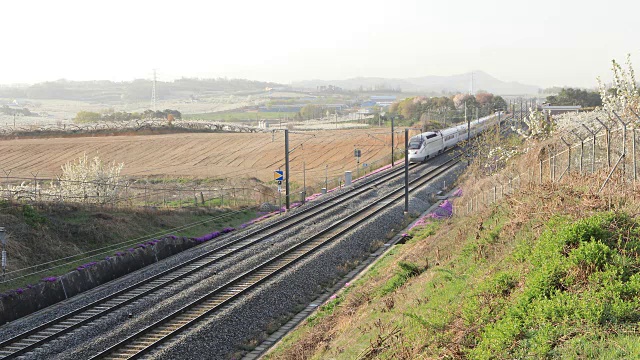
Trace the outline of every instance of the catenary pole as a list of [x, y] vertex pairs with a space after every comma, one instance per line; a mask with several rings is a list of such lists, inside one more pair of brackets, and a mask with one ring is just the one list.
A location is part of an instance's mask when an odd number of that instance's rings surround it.
[[289, 164], [289, 130], [285, 129], [285, 171], [286, 172], [285, 177], [285, 202], [286, 210], [288, 211], [290, 207], [290, 186], [289, 181], [290, 177]]
[[394, 163], [394, 123], [394, 119], [392, 116], [391, 121], [391, 167], [393, 167]]
[[405, 214], [407, 214], [409, 210], [409, 201], [408, 192], [409, 188], [408, 169], [409, 165], [408, 154], [408, 128], [405, 128], [405, 162], [404, 176], [405, 186], [405, 205], [404, 210]]

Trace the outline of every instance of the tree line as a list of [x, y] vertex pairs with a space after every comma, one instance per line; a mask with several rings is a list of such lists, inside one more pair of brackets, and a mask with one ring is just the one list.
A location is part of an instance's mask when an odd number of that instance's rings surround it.
[[28, 108], [24, 108], [20, 109], [12, 108], [6, 105], [3, 105], [0, 109], [0, 113], [6, 115], [12, 115], [33, 116], [38, 116], [38, 114], [34, 113], [31, 112]]
[[583, 107], [597, 107], [602, 106], [602, 100], [601, 95], [597, 92], [571, 88], [562, 88], [557, 95], [551, 95], [546, 97], [546, 102], [550, 104], [550, 105], [563, 106], [579, 105]]
[[486, 116], [500, 109], [507, 110], [507, 103], [501, 96], [497, 96], [490, 93], [480, 92], [475, 95], [465, 94], [458, 94], [451, 96], [430, 97], [418, 96], [404, 99], [393, 103], [389, 109], [390, 116], [394, 116], [403, 119], [424, 121], [433, 119], [459, 121], [464, 119], [464, 113], [465, 107], [469, 118], [477, 116], [481, 117]]
[[177, 110], [167, 109], [160, 111], [147, 110], [141, 113], [135, 112], [131, 113], [122, 111], [116, 112], [111, 109], [103, 113], [87, 111], [79, 111], [74, 119], [75, 123], [87, 123], [105, 121], [124, 121], [148, 119], [161, 119], [174, 120], [181, 119], [181, 113]]

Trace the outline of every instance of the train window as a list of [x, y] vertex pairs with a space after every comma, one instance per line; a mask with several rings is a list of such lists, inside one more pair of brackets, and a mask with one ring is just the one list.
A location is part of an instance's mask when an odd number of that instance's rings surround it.
[[409, 144], [408, 150], [409, 149], [413, 150], [417, 149], [421, 149], [420, 148], [422, 144], [422, 140], [418, 139], [412, 140], [414, 139], [412, 139]]
[[430, 138], [436, 137], [436, 134], [430, 134], [426, 135], [427, 140], [428, 139], [432, 139]]

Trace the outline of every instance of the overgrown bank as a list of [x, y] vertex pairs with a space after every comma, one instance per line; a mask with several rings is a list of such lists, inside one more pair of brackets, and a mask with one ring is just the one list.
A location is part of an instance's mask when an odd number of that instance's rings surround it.
[[170, 234], [180, 237], [195, 237], [228, 227], [235, 227], [255, 217], [257, 213], [253, 210], [234, 210], [199, 208], [166, 211], [150, 209], [122, 209], [103, 207], [95, 207], [81, 204], [65, 205], [53, 203], [42, 203], [35, 206], [11, 203], [4, 203], [0, 208], [0, 223], [5, 227], [7, 234], [8, 274], [7, 279], [22, 278], [0, 284], [1, 291], [17, 288], [36, 283], [46, 276], [54, 276], [63, 274], [81, 265], [101, 259], [149, 240]]
[[335, 299], [325, 305], [304, 325], [288, 337], [269, 357], [273, 359], [368, 358], [404, 359], [423, 358], [531, 358], [552, 357], [589, 358], [634, 358], [640, 356], [638, 325], [640, 318], [640, 253], [639, 222], [632, 214], [638, 214], [638, 205], [629, 197], [602, 196], [562, 185], [549, 186], [543, 185], [530, 187], [483, 212], [415, 230], [411, 241], [397, 247], [362, 278]]

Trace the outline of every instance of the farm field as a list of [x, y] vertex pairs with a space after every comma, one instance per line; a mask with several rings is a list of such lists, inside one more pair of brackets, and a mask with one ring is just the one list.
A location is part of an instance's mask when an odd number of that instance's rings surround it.
[[[121, 175], [136, 178], [249, 178], [254, 177], [264, 181], [273, 181], [273, 170], [284, 166], [284, 133], [193, 133], [158, 135], [67, 138], [19, 139], [0, 141], [0, 168], [5, 174], [10, 170], [10, 177], [32, 178], [37, 173], [37, 178], [52, 178], [61, 173], [61, 165], [80, 157], [85, 153], [90, 157], [98, 156], [105, 162], [125, 163]], [[357, 165], [352, 151], [357, 147], [362, 150], [361, 163], [371, 163], [379, 159], [378, 166], [390, 156], [390, 138], [384, 129], [359, 129], [290, 133], [291, 182], [303, 183], [303, 163], [306, 164], [306, 181], [324, 179], [326, 164], [329, 177], [341, 175], [345, 170], [354, 170]], [[398, 133], [396, 146], [402, 142]]]
[[189, 114], [182, 115], [185, 120], [200, 120], [223, 121], [253, 121], [269, 119], [270, 120], [274, 120], [290, 118], [294, 118], [296, 114], [295, 112], [209, 112], [211, 113]]

